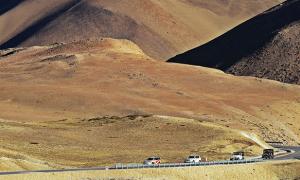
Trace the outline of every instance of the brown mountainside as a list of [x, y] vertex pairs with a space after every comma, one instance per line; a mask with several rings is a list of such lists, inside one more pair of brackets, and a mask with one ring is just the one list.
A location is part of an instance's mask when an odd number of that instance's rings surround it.
[[189, 64], [217, 68], [229, 73], [236, 75], [247, 76], [253, 76], [261, 78], [265, 78], [279, 81], [287, 83], [300, 84], [300, 0], [290, 0], [267, 11], [249, 20], [210, 42], [176, 56], [170, 59], [169, 62], [173, 62]]
[[[129, 1], [111, 0], [66, 0], [40, 1], [21, 1], [11, 2], [10, 6], [2, 9], [3, 13], [0, 17], [0, 30], [1, 34], [0, 41], [1, 49], [18, 46], [22, 46], [43, 45], [58, 42], [67, 42], [89, 38], [109, 37], [127, 39], [136, 43], [150, 56], [160, 59], [166, 59], [179, 53], [204, 43], [223, 33], [238, 24], [279, 3], [282, 0], [221, 0], [154, 0], [133, 0]], [[1, 4], [7, 4], [7, 0]]]
[[[1, 117], [7, 119], [14, 119], [24, 121], [43, 121], [53, 119], [111, 115], [146, 114], [155, 114], [203, 119], [237, 128], [257, 130], [261, 136], [267, 139], [278, 139], [293, 142], [299, 142], [298, 138], [300, 134], [298, 125], [293, 123], [299, 118], [299, 87], [261, 79], [235, 77], [213, 69], [161, 62], [148, 57], [133, 43], [123, 40], [104, 39], [99, 41], [80, 41], [68, 44], [57, 44], [50, 46], [13, 49], [1, 51], [0, 68], [0, 99]], [[292, 128], [285, 133], [279, 129]], [[296, 125], [291, 128], [288, 123]], [[269, 127], [269, 123], [275, 125]]]

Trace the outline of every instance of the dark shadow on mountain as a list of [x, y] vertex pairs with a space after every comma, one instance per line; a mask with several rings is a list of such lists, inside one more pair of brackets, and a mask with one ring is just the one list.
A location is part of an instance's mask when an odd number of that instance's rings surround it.
[[226, 70], [241, 59], [255, 52], [260, 49], [275, 36], [280, 29], [300, 19], [300, 0], [290, 0], [273, 8], [247, 21], [228, 32], [206, 44], [171, 58], [168, 62], [182, 63], [187, 64], [195, 65], [218, 68], [222, 70]]
[[21, 3], [25, 1], [26, 0], [0, 0], [0, 16], [12, 9]]
[[4, 43], [0, 46], [0, 49], [5, 49], [18, 46], [20, 44], [42, 29], [49, 23], [54, 20], [69, 9], [71, 8], [80, 2], [82, 1], [80, 0], [75, 0], [68, 3], [54, 12], [50, 15], [43, 18], [26, 29], [11, 39]]

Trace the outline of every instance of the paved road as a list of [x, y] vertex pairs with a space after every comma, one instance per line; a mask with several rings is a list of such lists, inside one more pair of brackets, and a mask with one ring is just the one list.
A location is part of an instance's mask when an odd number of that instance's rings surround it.
[[[24, 174], [37, 173], [41, 173], [62, 172], [69, 172], [82, 171], [103, 170], [127, 169], [148, 168], [159, 168], [166, 167], [164, 168], [181, 167], [199, 166], [220, 165], [238, 164], [255, 163], [265, 161], [265, 160], [255, 158], [257, 159], [238, 161], [225, 161], [205, 162], [197, 164], [177, 163], [178, 164], [172, 163], [174, 164], [162, 164], [158, 166], [151, 166], [135, 165], [133, 166], [129, 165], [121, 166], [115, 167], [117, 166], [109, 167], [103, 167], [85, 168], [71, 169], [51, 170], [41, 170], [25, 171], [5, 172], [0, 172], [0, 176], [3, 175]], [[271, 161], [278, 160], [282, 160], [299, 159], [300, 161], [300, 146], [297, 147], [293, 146], [273, 146], [284, 150], [293, 150], [294, 152], [289, 154], [278, 157]]]
[[295, 159], [299, 159], [300, 161], [300, 146], [275, 146], [273, 147], [279, 148], [283, 150], [292, 150], [295, 152], [284, 156], [276, 157], [275, 160], [284, 160]]

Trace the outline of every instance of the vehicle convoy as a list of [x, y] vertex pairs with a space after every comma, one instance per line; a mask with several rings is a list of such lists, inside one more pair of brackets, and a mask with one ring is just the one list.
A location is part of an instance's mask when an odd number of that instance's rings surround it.
[[156, 165], [161, 163], [161, 161], [160, 157], [154, 156], [147, 158], [144, 162], [145, 165]]
[[263, 151], [262, 158], [265, 159], [274, 159], [274, 149], [264, 149]]
[[242, 151], [237, 151], [239, 152], [235, 152], [231, 155], [230, 159], [231, 161], [238, 160], [244, 160], [244, 152]]
[[[143, 161], [145, 165], [157, 165], [161, 163], [161, 158], [157, 156], [152, 156]], [[245, 155], [244, 151], [236, 151], [238, 152], [233, 152], [230, 158], [230, 161], [234, 161], [243, 160], [245, 159]], [[200, 163], [202, 159], [199, 155], [196, 154], [192, 154], [186, 158], [184, 162], [187, 163]], [[274, 159], [274, 149], [264, 149], [263, 151], [262, 158], [265, 159]]]
[[185, 163], [197, 163], [201, 162], [201, 157], [198, 155], [190, 155], [190, 157], [189, 155], [185, 161]]

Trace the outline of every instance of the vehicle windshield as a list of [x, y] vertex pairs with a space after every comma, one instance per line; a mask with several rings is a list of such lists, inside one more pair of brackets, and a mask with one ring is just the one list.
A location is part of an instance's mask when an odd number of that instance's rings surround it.
[[160, 160], [160, 158], [158, 157], [151, 157], [146, 160], [148, 160], [152, 161], [153, 160]]
[[233, 155], [241, 155], [243, 153], [239, 152], [234, 152]]
[[267, 149], [263, 151], [266, 153], [272, 153], [274, 151], [271, 149]]
[[199, 156], [189, 156], [188, 158], [192, 159], [195, 158], [199, 158]]

